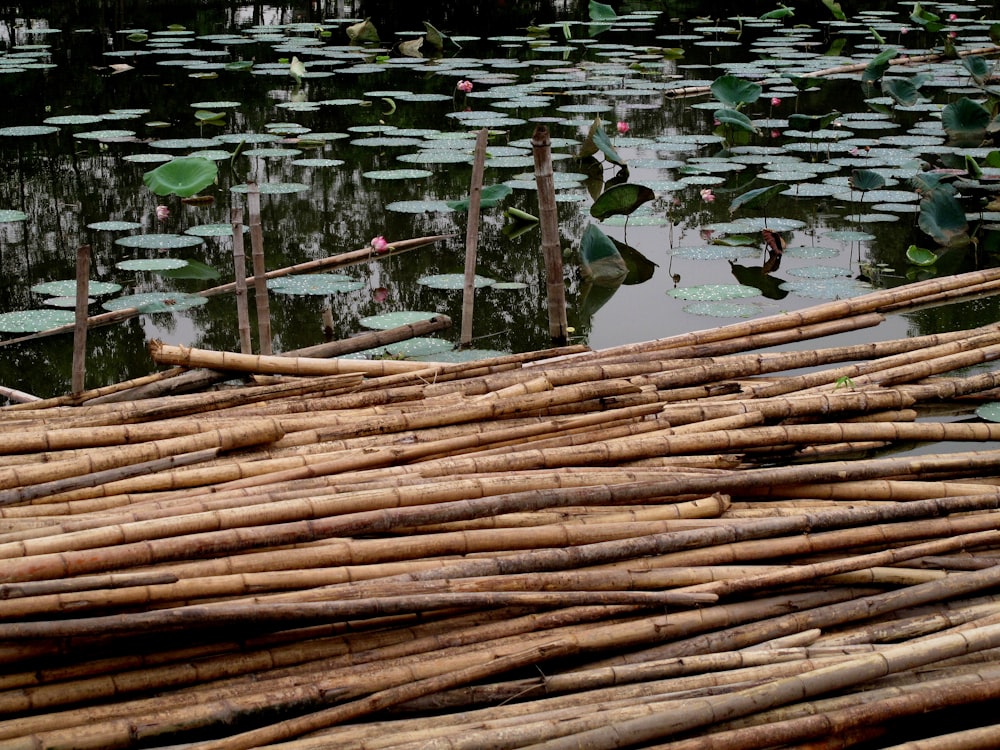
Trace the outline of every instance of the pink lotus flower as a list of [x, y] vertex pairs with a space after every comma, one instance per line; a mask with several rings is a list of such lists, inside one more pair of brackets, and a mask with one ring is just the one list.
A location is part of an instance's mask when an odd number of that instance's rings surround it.
[[701, 199], [705, 202], [709, 203], [714, 202], [715, 198], [714, 194], [710, 188], [703, 188], [700, 192]]
[[457, 84], [456, 88], [460, 91], [464, 93], [470, 93], [473, 89], [473, 83], [468, 80], [460, 80]]
[[623, 121], [618, 121], [616, 127], [617, 131], [621, 136], [626, 134], [631, 130], [630, 126], [627, 122]]
[[958, 17], [956, 13], [950, 13], [948, 16], [948, 21], [955, 21], [959, 18]]
[[777, 107], [781, 105], [781, 99], [778, 97], [772, 97], [770, 101], [771, 106], [773, 107]]
[[372, 295], [373, 301], [377, 303], [382, 303], [388, 298], [389, 294], [388, 289], [384, 287], [380, 287], [373, 290]]
[[382, 236], [377, 236], [370, 241], [370, 245], [376, 253], [384, 253], [389, 251], [391, 247], [387, 240]]
[[155, 210], [155, 215], [157, 220], [162, 222], [169, 218], [170, 212], [168, 207], [164, 205], [158, 205]]

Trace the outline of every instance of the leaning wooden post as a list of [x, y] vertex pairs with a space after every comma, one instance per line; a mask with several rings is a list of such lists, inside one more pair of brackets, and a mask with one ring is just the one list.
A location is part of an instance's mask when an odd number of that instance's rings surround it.
[[233, 255], [236, 292], [235, 290], [240, 346], [240, 351], [244, 354], [252, 354], [252, 348], [251, 333], [249, 319], [247, 294], [243, 219], [243, 212], [241, 208], [233, 208], [231, 212], [231, 219], [233, 231]]
[[261, 222], [260, 195], [259, 186], [253, 181], [249, 184], [248, 197], [248, 203], [253, 267], [254, 271], [254, 286], [257, 315], [260, 353], [266, 355], [272, 354], [272, 342], [270, 322], [267, 285], [265, 276], [266, 270], [263, 247], [263, 234]]
[[475, 278], [480, 218], [481, 197], [486, 151], [488, 139], [488, 129], [482, 128], [477, 137], [469, 196], [468, 216], [463, 294], [463, 301], [460, 345], [465, 346], [470, 344], [472, 340], [474, 299], [475, 293]]
[[91, 249], [89, 245], [82, 245], [77, 251], [76, 274], [76, 296], [74, 338], [72, 363], [71, 386], [71, 393], [76, 394], [84, 392], [86, 360], [88, 321], [89, 293], [89, 283], [91, 256]]
[[533, 152], [536, 183], [538, 195], [542, 246], [546, 269], [549, 330], [551, 339], [556, 343], [565, 343], [568, 334], [562, 260], [551, 156], [549, 132], [544, 125], [539, 125], [534, 132], [531, 143]]

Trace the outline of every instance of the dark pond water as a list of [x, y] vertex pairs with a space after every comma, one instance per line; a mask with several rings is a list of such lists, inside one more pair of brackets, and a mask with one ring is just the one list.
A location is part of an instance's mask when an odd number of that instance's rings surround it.
[[[930, 78], [917, 105], [900, 107], [859, 83], [859, 73], [829, 74], [801, 92], [786, 76], [869, 60], [891, 43], [908, 52], [934, 48], [941, 35], [921, 32], [897, 3], [843, 4], [849, 20], [836, 23], [823, 7], [783, 19], [761, 20], [772, 4], [616, 3], [619, 20], [611, 26], [591, 26], [586, 3], [533, 3], [499, 0], [477, 3], [98, 3], [32, 3], [0, 7], [0, 129], [58, 123], [51, 134], [0, 136], [0, 212], [24, 212], [26, 219], [0, 223], [0, 313], [45, 308], [48, 300], [32, 286], [73, 277], [77, 246], [92, 245], [94, 279], [122, 285], [122, 294], [195, 292], [220, 282], [119, 268], [124, 259], [193, 258], [231, 279], [231, 237], [207, 235], [193, 247], [167, 251], [124, 246], [117, 241], [135, 235], [167, 233], [199, 237], [199, 227], [224, 223], [246, 197], [231, 189], [249, 181], [299, 185], [290, 192], [262, 196], [267, 267], [273, 269], [364, 247], [377, 235], [392, 240], [451, 232], [455, 238], [398, 257], [375, 260], [346, 270], [358, 288], [334, 295], [271, 295], [274, 351], [285, 351], [322, 341], [321, 308], [331, 305], [338, 339], [358, 333], [364, 317], [402, 310], [448, 313], [456, 325], [441, 336], [449, 347], [458, 337], [462, 294], [420, 284], [424, 276], [462, 272], [466, 216], [442, 205], [468, 193], [474, 133], [483, 126], [492, 131], [485, 183], [512, 185], [510, 197], [484, 213], [477, 271], [515, 288], [485, 287], [476, 294], [475, 346], [488, 351], [524, 351], [549, 346], [539, 230], [508, 226], [507, 206], [537, 214], [527, 140], [541, 121], [556, 140], [560, 230], [565, 259], [568, 314], [573, 340], [602, 347], [720, 325], [745, 317], [808, 306], [836, 296], [991, 264], [998, 241], [980, 195], [963, 205], [974, 221], [978, 248], [945, 251], [932, 269], [907, 264], [908, 246], [937, 247], [917, 226], [917, 195], [906, 181], [917, 170], [986, 158], [991, 148], [949, 147], [939, 122], [943, 105], [965, 95], [984, 98], [957, 61], [919, 68]], [[151, 372], [145, 344], [150, 338], [214, 349], [239, 350], [233, 298], [223, 296], [185, 312], [149, 314], [90, 332], [87, 386], [93, 387]], [[636, 255], [625, 283], [593, 285], [581, 273], [579, 248], [594, 197], [625, 174], [602, 155], [583, 161], [573, 158], [595, 117], [600, 116], [632, 182], [651, 186], [657, 197], [630, 216], [601, 221], [600, 229]], [[69, 390], [71, 338], [63, 336], [0, 348], [0, 385], [46, 396]], [[743, 139], [715, 128], [713, 96], [676, 97], [676, 88], [708, 84], [728, 72], [765, 82], [761, 98], [743, 108], [760, 132]], [[190, 206], [147, 190], [142, 175], [169, 157], [206, 152], [218, 167], [218, 182], [202, 192], [212, 203]], [[995, 320], [996, 304], [987, 300], [901, 316], [878, 330], [881, 337], [933, 332]], [[958, 48], [987, 46], [991, 7], [928, 5], [950, 21]], [[425, 19], [453, 37], [440, 56], [400, 55], [398, 45], [422, 34]], [[790, 186], [765, 209], [729, 210], [731, 201], [748, 190], [781, 182]], [[877, 168], [886, 178], [885, 195], [861, 197], [847, 185], [852, 168]], [[836, 134], [799, 132], [788, 124], [789, 114], [821, 115], [841, 111]], [[705, 308], [697, 300], [706, 285], [742, 285], [752, 296], [723, 302], [741, 307]], [[779, 269], [763, 272], [762, 226], [781, 231], [788, 246]], [[370, 15], [380, 43], [350, 45], [346, 29]], [[712, 242], [747, 236], [752, 245], [727, 249]], [[306, 65], [300, 81], [288, 73], [293, 56]], [[202, 110], [223, 113], [213, 122], [195, 117]], [[70, 115], [100, 116], [95, 122], [71, 122]], [[132, 223], [131, 229], [103, 229], [111, 221]], [[416, 170], [389, 181], [383, 172]], [[459, 81], [472, 81], [471, 93], [457, 91]]]

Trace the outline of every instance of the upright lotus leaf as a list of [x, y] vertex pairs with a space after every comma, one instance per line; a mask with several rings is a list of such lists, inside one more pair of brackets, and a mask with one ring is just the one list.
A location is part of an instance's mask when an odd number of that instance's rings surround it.
[[591, 21], [602, 23], [611, 22], [617, 19], [617, 14], [611, 6], [597, 2], [594, 0], [590, 0], [589, 5], [589, 17]]
[[992, 43], [996, 46], [1000, 46], [1000, 23], [994, 23], [990, 25], [988, 31], [988, 35]]
[[754, 208], [764, 208], [770, 201], [774, 197], [784, 191], [789, 189], [789, 185], [785, 183], [780, 183], [773, 185], [749, 191], [734, 198], [730, 205], [730, 213], [733, 213], [741, 207]]
[[918, 221], [918, 227], [941, 246], [950, 247], [969, 244], [968, 225], [964, 210], [956, 198], [953, 190], [933, 190], [921, 200]]
[[865, 169], [854, 169], [849, 179], [852, 188], [861, 192], [866, 192], [880, 189], [885, 186], [885, 179], [881, 174], [873, 170]]
[[422, 23], [425, 29], [425, 40], [428, 46], [435, 48], [437, 50], [443, 50], [446, 44], [450, 45], [457, 49], [461, 49], [461, 45], [449, 36], [441, 32], [428, 21], [423, 21]]
[[776, 20], [794, 16], [794, 9], [779, 2], [779, 7], [774, 10], [762, 14], [759, 18], [765, 20]]
[[[512, 188], [507, 185], [501, 184], [495, 184], [483, 188], [480, 194], [480, 208], [489, 208], [497, 206], [501, 201], [512, 193]], [[468, 211], [470, 202], [468, 198], [457, 201], [447, 201], [446, 205], [450, 208], [456, 211]]]
[[920, 86], [928, 80], [928, 76], [921, 75], [910, 78], [883, 78], [881, 84], [882, 92], [890, 97], [898, 104], [902, 106], [913, 106], [921, 99]]
[[744, 104], [749, 104], [758, 100], [763, 90], [760, 85], [734, 75], [726, 75], [716, 79], [710, 87], [713, 94], [717, 99], [728, 107], [737, 108]]
[[594, 224], [589, 224], [584, 233], [580, 247], [582, 271], [585, 278], [593, 280], [596, 284], [620, 286], [628, 274], [628, 268], [615, 243]]
[[159, 196], [174, 195], [183, 198], [191, 197], [213, 183], [217, 177], [218, 168], [213, 161], [200, 157], [180, 157], [164, 163], [143, 175], [143, 180], [147, 187]]
[[836, 120], [842, 114], [838, 111], [834, 111], [823, 115], [817, 115], [791, 114], [788, 118], [790, 128], [809, 132], [824, 129]]
[[750, 133], [759, 133], [758, 129], [746, 115], [734, 109], [720, 109], [713, 112], [714, 119], [722, 124], [735, 127], [739, 130]]
[[601, 221], [611, 215], [631, 215], [638, 207], [655, 198], [655, 192], [647, 186], [630, 183], [623, 184], [615, 185], [604, 191], [591, 206], [590, 214]]
[[644, 283], [652, 277], [658, 265], [632, 247], [612, 237], [610, 239], [615, 245], [628, 270], [627, 275], [622, 284], [633, 285]]
[[973, 79], [977, 85], [982, 85], [990, 72], [990, 66], [983, 57], [972, 55], [962, 58], [961, 63]]
[[578, 158], [582, 159], [594, 155], [599, 151], [603, 153], [609, 162], [625, 167], [625, 162], [615, 149], [603, 127], [602, 120], [598, 116], [592, 124], [578, 154]]
[[365, 20], [347, 27], [346, 32], [351, 43], [379, 42], [379, 36], [376, 28], [367, 17]]
[[842, 22], [848, 20], [840, 4], [837, 0], [822, 0], [823, 3], [832, 14], [836, 20]]
[[399, 43], [398, 48], [401, 55], [414, 58], [423, 58], [421, 49], [425, 41], [425, 37], [421, 36]]
[[906, 257], [909, 262], [915, 265], [927, 267], [933, 265], [937, 262], [938, 258], [937, 254], [932, 250], [921, 248], [916, 245], [910, 245], [906, 252]]
[[983, 141], [987, 127], [990, 123], [991, 117], [989, 110], [967, 97], [963, 97], [943, 107], [941, 116], [942, 124], [949, 137], [950, 144], [957, 146], [977, 146]]
[[941, 21], [940, 17], [926, 10], [918, 3], [916, 3], [910, 15], [910, 20], [916, 24], [923, 27], [927, 31], [931, 33], [936, 33], [942, 30], [945, 25]]
[[224, 112], [217, 112], [206, 110], [197, 110], [194, 114], [197, 121], [204, 123], [222, 124], [221, 121], [225, 119], [226, 113]]
[[894, 48], [889, 48], [883, 51], [869, 62], [862, 74], [862, 81], [865, 83], [873, 83], [881, 78], [889, 67], [890, 61], [898, 55], [898, 49]]

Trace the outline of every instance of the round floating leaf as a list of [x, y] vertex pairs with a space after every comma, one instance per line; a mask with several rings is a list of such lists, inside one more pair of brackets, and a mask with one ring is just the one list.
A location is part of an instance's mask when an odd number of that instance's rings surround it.
[[[224, 223], [198, 225], [188, 228], [184, 233], [190, 235], [201, 237], [219, 237], [224, 236], [231, 237], [233, 234], [233, 225]], [[244, 234], [249, 231], [249, 227], [244, 224], [243, 229]]]
[[[301, 192], [305, 192], [311, 189], [309, 185], [302, 183], [267, 182], [259, 184], [259, 190], [262, 195], [267, 194], [287, 194]], [[231, 192], [242, 193], [249, 193], [249, 187], [246, 183], [230, 187]]]
[[27, 137], [51, 134], [59, 131], [59, 128], [53, 125], [37, 125], [35, 126], [13, 126], [0, 128], [0, 137]]
[[168, 258], [154, 258], [150, 259], [136, 259], [121, 261], [116, 264], [117, 269], [129, 271], [152, 271], [167, 270], [181, 268], [187, 265], [187, 260]]
[[[417, 283], [431, 288], [445, 290], [462, 290], [464, 287], [464, 274], [460, 273], [454, 273], [452, 274], [441, 274], [425, 276], [418, 279]], [[474, 275], [473, 283], [475, 288], [481, 288], [493, 285], [496, 279]]]
[[[71, 296], [76, 294], [76, 279], [66, 279], [39, 283], [31, 287], [31, 291], [40, 294], [58, 296]], [[122, 289], [121, 284], [91, 280], [88, 283], [88, 294], [98, 296], [116, 293]]]
[[364, 283], [342, 274], [318, 274], [292, 275], [270, 279], [267, 283], [268, 288], [277, 294], [292, 295], [328, 295], [355, 291], [364, 288]]
[[625, 183], [610, 187], [606, 190], [595, 200], [590, 209], [590, 214], [600, 220], [616, 214], [623, 215], [630, 215], [640, 206], [656, 197], [654, 191], [647, 186], [630, 183]]
[[88, 228], [98, 231], [130, 231], [141, 228], [142, 224], [137, 222], [119, 221], [106, 221], [102, 222], [95, 222], [87, 225]]
[[123, 296], [102, 304], [104, 310], [113, 311], [136, 308], [143, 313], [170, 312], [177, 312], [208, 303], [208, 298], [203, 296], [178, 292], [173, 293], [156, 292]]
[[454, 348], [450, 342], [432, 337], [418, 337], [385, 346], [386, 353], [392, 356], [406, 358], [425, 357], [450, 351]]
[[157, 196], [174, 195], [181, 197], [191, 197], [215, 181], [219, 169], [213, 161], [200, 157], [182, 157], [165, 163], [143, 175], [143, 181]]
[[758, 296], [762, 293], [760, 289], [742, 284], [709, 284], [696, 286], [679, 288], [668, 290], [667, 294], [678, 299], [701, 301], [719, 301]]
[[102, 117], [94, 115], [63, 115], [46, 118], [43, 122], [50, 125], [72, 125], [93, 124], [102, 121]]
[[114, 243], [125, 247], [153, 249], [172, 249], [197, 246], [203, 244], [203, 240], [199, 237], [188, 235], [164, 234], [147, 234], [145, 235], [135, 235], [117, 239]]
[[212, 267], [200, 261], [193, 259], [186, 259], [184, 266], [178, 268], [158, 270], [154, 272], [160, 276], [173, 279], [183, 279], [214, 280], [218, 279], [221, 275], [219, 271]]
[[991, 402], [982, 405], [976, 408], [975, 412], [981, 419], [992, 422], [1000, 422], [1000, 402]]
[[0, 331], [7, 332], [29, 333], [42, 331], [74, 323], [76, 314], [72, 311], [61, 309], [31, 309], [0, 314]]
[[731, 318], [752, 318], [760, 315], [763, 310], [761, 306], [754, 303], [744, 303], [720, 301], [704, 301], [690, 304], [683, 307], [684, 312], [695, 315]]
[[421, 361], [451, 363], [463, 363], [503, 356], [510, 353], [497, 350], [469, 349], [465, 350], [454, 350], [440, 352], [412, 358]]
[[422, 311], [397, 311], [399, 312], [386, 313], [378, 315], [366, 317], [359, 320], [359, 324], [364, 327], [376, 330], [386, 330], [397, 327], [408, 325], [435, 317], [438, 313]]
[[[497, 206], [501, 201], [512, 193], [512, 188], [505, 184], [495, 184], [484, 187], [481, 191], [480, 198], [480, 208], [491, 208]], [[446, 203], [449, 208], [456, 211], [467, 211], [469, 207], [469, 198], [456, 201], [447, 201]]]
[[136, 135], [135, 131], [118, 129], [104, 129], [106, 130], [88, 131], [74, 134], [74, 138], [86, 140], [111, 141], [131, 140]]
[[387, 204], [385, 208], [389, 211], [405, 213], [446, 212], [450, 212], [454, 210], [444, 201], [438, 200], [412, 200], [410, 201], [397, 201]]
[[382, 180], [402, 180], [426, 178], [433, 175], [432, 171], [417, 169], [391, 169], [389, 170], [377, 170], [365, 172], [361, 176], [371, 179]]
[[829, 300], [850, 298], [871, 291], [871, 286], [855, 279], [840, 277], [826, 279], [808, 279], [783, 282], [779, 288], [803, 297]]
[[497, 282], [492, 285], [491, 289], [496, 290], [521, 290], [529, 288], [529, 285], [523, 282], [517, 282], [512, 281], [508, 282]]
[[0, 223], [10, 223], [23, 221], [28, 218], [27, 214], [23, 211], [10, 209], [0, 210]]
[[[75, 296], [57, 296], [53, 297], [50, 297], [44, 300], [44, 304], [54, 307], [61, 308], [75, 308], [76, 304], [76, 300]], [[87, 305], [93, 304], [96, 300], [88, 297], [87, 301]]]

